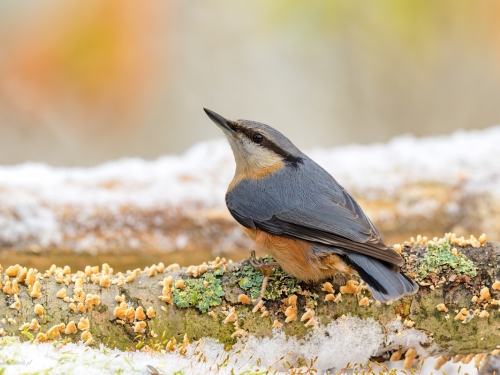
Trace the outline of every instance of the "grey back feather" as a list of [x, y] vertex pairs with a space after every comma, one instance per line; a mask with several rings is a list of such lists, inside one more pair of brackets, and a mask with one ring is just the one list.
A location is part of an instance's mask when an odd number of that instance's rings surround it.
[[394, 264], [402, 264], [403, 260], [396, 252], [385, 245], [376, 229], [356, 202], [335, 179], [316, 163], [301, 152], [302, 162], [294, 165], [288, 164], [283, 168], [263, 179], [251, 180], [244, 180], [226, 194], [226, 203], [233, 217], [244, 226], [251, 228], [255, 227], [274, 234], [337, 246], [344, 249], [369, 255]]

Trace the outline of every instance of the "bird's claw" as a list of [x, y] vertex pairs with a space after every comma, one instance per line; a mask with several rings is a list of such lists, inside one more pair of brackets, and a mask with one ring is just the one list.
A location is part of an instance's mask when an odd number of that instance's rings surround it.
[[280, 265], [276, 262], [265, 262], [265, 260], [261, 258], [256, 257], [255, 251], [252, 251], [250, 257], [241, 263], [248, 264], [255, 269], [260, 270], [264, 276], [261, 291], [257, 299], [252, 304], [257, 305], [263, 298], [265, 294], [269, 278], [272, 270], [276, 267]]
[[270, 274], [273, 269], [280, 265], [276, 262], [267, 262], [262, 258], [260, 258], [256, 257], [255, 251], [251, 251], [251, 257], [247, 259], [247, 263], [248, 263], [255, 269], [262, 271], [265, 274], [263, 275]]

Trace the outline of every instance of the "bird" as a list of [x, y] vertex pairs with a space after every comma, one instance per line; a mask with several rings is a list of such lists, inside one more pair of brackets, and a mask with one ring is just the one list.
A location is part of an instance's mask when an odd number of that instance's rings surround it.
[[418, 284], [399, 271], [405, 260], [398, 252], [383, 242], [381, 235], [356, 201], [328, 172], [302, 152], [284, 135], [269, 125], [249, 120], [230, 120], [204, 107], [205, 114], [222, 130], [230, 145], [236, 162], [235, 174], [228, 187], [225, 197], [226, 206], [245, 234], [253, 240], [256, 247], [272, 256], [277, 261], [272, 264], [258, 264], [253, 251], [251, 264], [262, 269], [265, 276], [259, 299], [263, 297], [272, 267], [279, 266], [286, 272], [306, 282], [319, 281], [337, 274], [358, 275], [368, 286], [374, 298], [381, 302], [389, 302], [418, 292]]

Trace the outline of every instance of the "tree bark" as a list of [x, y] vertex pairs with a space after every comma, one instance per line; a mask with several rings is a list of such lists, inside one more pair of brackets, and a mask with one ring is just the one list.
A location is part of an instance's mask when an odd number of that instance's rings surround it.
[[[278, 269], [274, 269], [263, 306], [257, 313], [242, 295], [253, 298], [260, 287], [261, 273], [239, 263], [230, 264], [220, 259], [203, 266], [178, 269], [156, 265], [137, 273], [135, 280], [122, 283], [125, 278], [133, 279], [133, 273], [112, 275], [106, 264], [96, 273], [90, 274], [90, 268], [69, 275], [69, 269], [55, 269], [49, 277], [38, 274], [41, 289], [40, 296], [36, 297], [36, 287], [23, 272], [22, 268], [10, 268], [3, 271], [0, 315], [5, 318], [0, 324], [0, 332], [4, 335], [16, 335], [24, 339], [35, 338], [38, 334], [38, 339], [81, 340], [83, 331], [89, 331], [92, 338], [87, 334], [82, 338], [89, 344], [104, 344], [122, 349], [133, 349], [148, 345], [154, 349], [165, 349], [168, 341], [173, 337], [179, 343], [183, 342], [185, 333], [190, 341], [205, 337], [212, 337], [227, 345], [234, 344], [239, 336], [251, 335], [262, 337], [270, 335], [273, 325], [283, 324], [281, 328], [288, 335], [303, 337], [317, 327], [351, 316], [374, 321], [381, 325], [386, 338], [396, 330], [401, 335], [420, 337], [416, 342], [418, 355], [464, 356], [495, 351], [500, 343], [499, 283], [494, 283], [500, 279], [500, 242], [490, 242], [476, 248], [470, 246], [458, 248], [458, 252], [472, 261], [477, 270], [475, 277], [461, 275], [449, 270], [438, 274], [431, 274], [419, 281], [421, 286], [417, 294], [386, 304], [376, 303], [366, 288], [353, 295], [343, 287], [349, 279], [341, 274], [329, 280], [334, 292], [328, 291], [329, 286], [322, 283], [303, 283]], [[408, 262], [403, 271], [414, 278], [418, 273], [418, 261], [425, 255], [426, 246], [404, 246], [402, 252]], [[413, 344], [404, 345], [384, 340], [374, 355], [380, 361], [406, 353]], [[71, 302], [78, 306], [78, 300], [83, 301], [84, 310], [71, 310]], [[34, 312], [38, 303], [45, 309], [42, 318]], [[81, 323], [81, 328], [71, 334], [71, 322]], [[28, 327], [36, 318], [41, 327], [35, 331]], [[123, 296], [127, 306], [122, 310], [116, 296]], [[66, 289], [66, 301], [56, 295], [62, 288]], [[80, 293], [75, 282], [79, 277], [84, 281]], [[99, 295], [100, 303], [93, 306], [87, 302], [95, 298]], [[64, 323], [64, 327], [47, 332], [59, 323]], [[81, 318], [90, 320], [88, 330]], [[19, 287], [15, 291], [15, 279]]]

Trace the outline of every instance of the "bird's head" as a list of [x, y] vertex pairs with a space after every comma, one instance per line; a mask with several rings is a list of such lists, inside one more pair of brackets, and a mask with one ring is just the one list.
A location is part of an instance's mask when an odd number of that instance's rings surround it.
[[223, 131], [231, 146], [236, 162], [237, 172], [257, 172], [261, 170], [289, 165], [296, 166], [300, 163], [302, 163], [305, 156], [291, 141], [278, 131], [268, 125], [248, 120], [229, 120], [210, 110], [204, 108], [205, 112], [214, 123]]

